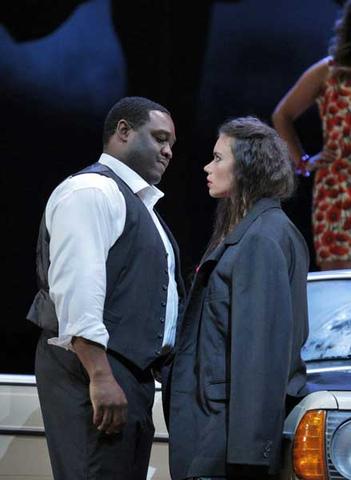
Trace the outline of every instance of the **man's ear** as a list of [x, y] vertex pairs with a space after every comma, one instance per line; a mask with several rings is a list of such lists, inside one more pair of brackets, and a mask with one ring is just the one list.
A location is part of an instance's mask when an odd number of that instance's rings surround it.
[[132, 128], [128, 122], [126, 120], [122, 119], [117, 123], [116, 132], [121, 141], [126, 141], [128, 136], [132, 129]]

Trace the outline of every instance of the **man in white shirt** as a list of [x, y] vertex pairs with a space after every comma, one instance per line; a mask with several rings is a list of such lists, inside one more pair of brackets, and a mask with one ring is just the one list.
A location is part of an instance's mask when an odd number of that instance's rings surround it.
[[37, 270], [39, 289], [27, 317], [42, 328], [36, 354], [36, 377], [51, 461], [55, 480], [142, 480], [146, 478], [154, 431], [152, 412], [154, 393], [154, 372], [161, 369], [174, 347], [178, 320], [182, 311], [184, 292], [177, 244], [168, 228], [154, 209], [156, 202], [164, 194], [153, 185], [159, 183], [172, 157], [172, 148], [176, 139], [174, 126], [170, 113], [163, 106], [142, 97], [126, 97], [118, 102], [107, 115], [103, 135], [104, 152], [96, 163], [64, 180], [51, 194], [44, 213], [39, 233], [37, 253]]

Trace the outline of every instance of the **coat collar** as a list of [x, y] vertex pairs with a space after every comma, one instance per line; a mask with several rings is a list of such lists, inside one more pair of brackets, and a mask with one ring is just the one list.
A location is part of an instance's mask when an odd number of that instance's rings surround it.
[[207, 258], [204, 263], [210, 262], [212, 261], [217, 263], [223, 254], [227, 246], [237, 244], [241, 239], [245, 233], [252, 224], [261, 214], [270, 209], [275, 208], [281, 208], [280, 201], [270, 198], [263, 198], [258, 201], [252, 208], [249, 212], [235, 227], [225, 239], [220, 246], [215, 249]]
[[252, 224], [261, 214], [270, 209], [277, 208], [281, 208], [280, 201], [269, 198], [263, 198], [256, 203], [249, 212], [236, 226], [220, 245], [202, 262], [200, 262], [200, 266], [197, 273], [194, 287], [198, 284], [206, 285], [213, 270], [216, 266], [228, 246], [237, 244]]
[[223, 243], [226, 245], [232, 245], [238, 243], [242, 237], [255, 220], [263, 213], [268, 210], [274, 208], [281, 208], [280, 201], [270, 198], [263, 198], [258, 201], [252, 208], [248, 213], [236, 226], [232, 231], [226, 238]]

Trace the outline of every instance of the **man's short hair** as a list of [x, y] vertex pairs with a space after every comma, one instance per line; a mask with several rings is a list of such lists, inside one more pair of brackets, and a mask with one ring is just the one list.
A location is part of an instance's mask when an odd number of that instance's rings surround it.
[[105, 120], [103, 132], [103, 146], [106, 146], [113, 135], [115, 133], [118, 122], [122, 119], [126, 120], [132, 128], [136, 130], [149, 121], [149, 112], [155, 110], [166, 113], [171, 116], [170, 112], [165, 107], [158, 103], [143, 97], [133, 96], [128, 97], [124, 97], [115, 104], [108, 113]]

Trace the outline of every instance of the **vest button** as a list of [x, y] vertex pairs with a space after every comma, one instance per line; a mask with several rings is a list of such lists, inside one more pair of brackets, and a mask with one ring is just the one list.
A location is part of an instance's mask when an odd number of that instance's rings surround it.
[[166, 287], [168, 286], [164, 284], [162, 287], [164, 291], [166, 291], [168, 287]]
[[164, 308], [166, 306], [166, 302], [164, 301], [162, 301], [161, 304]]
[[158, 338], [162, 338], [163, 336], [163, 334], [162, 333], [158, 333], [157, 337], [158, 335]]
[[164, 323], [165, 322], [165, 318], [163, 317], [161, 317], [160, 320], [161, 323]]

